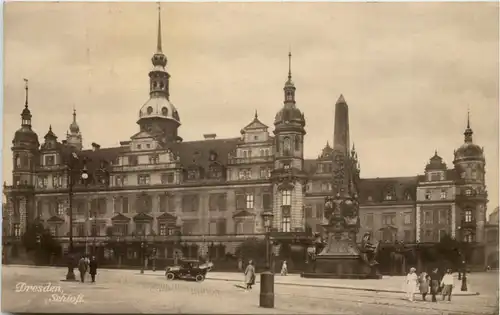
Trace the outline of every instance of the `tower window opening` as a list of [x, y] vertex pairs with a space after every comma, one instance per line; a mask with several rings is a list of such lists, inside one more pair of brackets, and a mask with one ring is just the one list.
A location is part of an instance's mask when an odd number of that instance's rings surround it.
[[160, 82], [159, 87], [160, 85], [160, 89], [164, 89], [164, 85], [165, 86], [163, 82]]
[[167, 116], [168, 114], [168, 109], [166, 107], [162, 107], [161, 112], [162, 110], [162, 115]]
[[147, 113], [150, 114], [152, 114], [153, 110], [153, 109], [150, 105], [147, 109]]

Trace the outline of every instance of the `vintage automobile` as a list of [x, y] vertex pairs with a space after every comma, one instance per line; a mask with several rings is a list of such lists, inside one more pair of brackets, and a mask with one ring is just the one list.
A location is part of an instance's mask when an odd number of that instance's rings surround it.
[[204, 280], [208, 271], [210, 271], [214, 264], [210, 262], [202, 263], [197, 260], [182, 260], [178, 265], [167, 267], [165, 273], [167, 280], [181, 279], [182, 280], [194, 280], [200, 282]]

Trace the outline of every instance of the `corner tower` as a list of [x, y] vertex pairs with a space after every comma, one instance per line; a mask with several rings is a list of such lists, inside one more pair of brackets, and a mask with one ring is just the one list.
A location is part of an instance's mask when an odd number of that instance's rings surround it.
[[79, 126], [76, 120], [76, 111], [74, 108], [73, 113], [73, 120], [69, 127], [69, 131], [67, 133], [66, 138], [67, 144], [79, 151], [82, 150], [83, 146], [82, 134], [81, 134]]
[[166, 70], [167, 62], [167, 58], [162, 51], [161, 20], [161, 8], [158, 4], [158, 20], [157, 47], [156, 52], [151, 59], [153, 68], [149, 73], [150, 83], [150, 96], [147, 102], [140, 108], [138, 123], [142, 132], [146, 132], [153, 136], [163, 143], [174, 142], [179, 142], [183, 140], [178, 135], [178, 127], [181, 125], [179, 115], [175, 107], [170, 101], [170, 93], [169, 86], [170, 75]]
[[275, 137], [275, 152], [274, 169], [272, 173], [271, 179], [273, 183], [273, 191], [274, 199], [273, 208], [274, 220], [273, 225], [279, 232], [305, 231], [305, 225], [303, 211], [305, 188], [307, 177], [303, 169], [304, 165], [304, 153], [305, 119], [303, 114], [296, 106], [295, 93], [296, 89], [292, 80], [291, 67], [291, 53], [289, 53], [289, 67], [288, 78], [284, 86], [284, 105], [275, 117], [274, 123], [275, 127], [274, 133]]
[[470, 115], [468, 112], [467, 119], [467, 126], [464, 133], [464, 143], [454, 153], [454, 167], [459, 176], [457, 183], [457, 191], [456, 200], [459, 211], [457, 216], [458, 236], [462, 240], [468, 242], [482, 242], [484, 238], [484, 226], [486, 218], [486, 213], [487, 195], [485, 181], [485, 160], [483, 148], [473, 142], [473, 133], [470, 123]]

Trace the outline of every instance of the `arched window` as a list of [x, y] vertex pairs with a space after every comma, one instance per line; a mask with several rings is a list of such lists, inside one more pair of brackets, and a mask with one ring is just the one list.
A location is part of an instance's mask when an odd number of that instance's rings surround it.
[[153, 109], [150, 105], [147, 109], [147, 114], [151, 114], [153, 111]]
[[19, 155], [16, 155], [15, 162], [16, 160], [16, 167], [19, 167], [17, 168], [21, 167], [21, 159]]
[[286, 100], [288, 101], [292, 101], [293, 99], [293, 92], [291, 91], [287, 91], [286, 94]]
[[283, 154], [285, 155], [290, 155], [291, 145], [290, 141], [291, 142], [289, 137], [285, 137], [284, 139], [283, 137]]
[[264, 156], [264, 152], [265, 153], [263, 149], [260, 150], [260, 155], [261, 157]]
[[168, 111], [167, 107], [162, 107], [161, 112], [162, 110], [162, 115], [167, 116], [168, 115]]

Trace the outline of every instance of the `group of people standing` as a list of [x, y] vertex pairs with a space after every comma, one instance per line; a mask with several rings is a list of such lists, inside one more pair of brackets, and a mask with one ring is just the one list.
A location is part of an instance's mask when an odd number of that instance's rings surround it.
[[431, 293], [432, 302], [437, 302], [436, 296], [440, 293], [443, 301], [447, 298], [449, 302], [451, 300], [452, 291], [454, 286], [454, 281], [451, 269], [447, 269], [445, 274], [440, 273], [438, 268], [434, 268], [430, 273], [424, 271], [418, 276], [415, 268], [411, 267], [405, 281], [405, 286], [406, 298], [413, 303], [415, 294], [419, 291], [422, 296], [422, 300], [426, 302], [426, 296]]
[[95, 279], [97, 272], [97, 261], [95, 256], [94, 256], [90, 259], [86, 256], [82, 256], [78, 264], [78, 269], [80, 273], [80, 279], [82, 283], [85, 282], [85, 277], [87, 273], [87, 272], [91, 275], [91, 279], [92, 283], [95, 283]]

